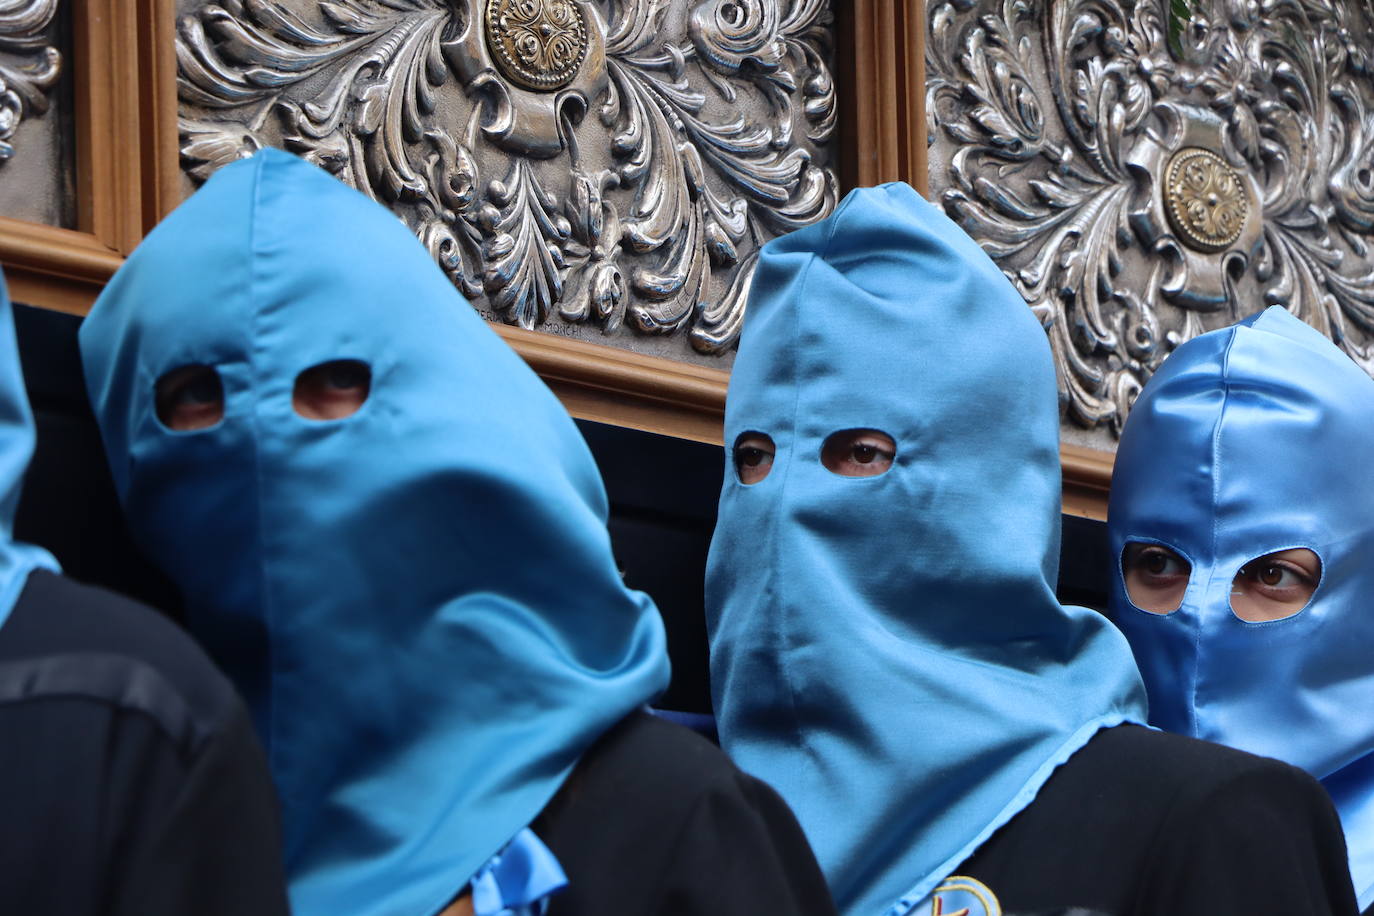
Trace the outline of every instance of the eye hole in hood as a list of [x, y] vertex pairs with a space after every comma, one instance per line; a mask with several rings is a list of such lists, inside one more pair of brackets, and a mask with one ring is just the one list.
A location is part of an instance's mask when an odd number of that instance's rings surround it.
[[189, 364], [170, 370], [157, 379], [155, 390], [155, 408], [157, 417], [164, 427], [175, 432], [192, 432], [211, 428], [222, 420], [224, 415], [224, 390], [219, 374], [215, 368], [202, 364]]
[[849, 477], [871, 477], [883, 475], [891, 468], [896, 456], [896, 444], [890, 436], [878, 430], [863, 428], [839, 430], [828, 436], [821, 449], [821, 462], [829, 470], [837, 475]]
[[1249, 622], [1269, 622], [1293, 616], [1306, 607], [1321, 580], [1322, 564], [1316, 553], [1306, 548], [1293, 548], [1266, 554], [1243, 565], [1234, 578], [1230, 598], [1231, 609], [1239, 619]]
[[293, 392], [293, 407], [298, 415], [308, 420], [323, 421], [340, 420], [355, 414], [366, 401], [370, 393], [371, 371], [367, 364], [359, 360], [343, 359], [324, 362], [304, 370], [297, 376]]
[[1191, 575], [1191, 563], [1178, 552], [1162, 544], [1143, 542], [1129, 542], [1124, 549], [1120, 562], [1126, 591], [1131, 602], [1139, 609], [1153, 614], [1164, 615], [1178, 610], [1182, 603]]
[[767, 477], [771, 470], [776, 453], [776, 447], [771, 437], [764, 433], [753, 431], [746, 431], [739, 436], [733, 449], [733, 461], [739, 481], [746, 485], [757, 483]]

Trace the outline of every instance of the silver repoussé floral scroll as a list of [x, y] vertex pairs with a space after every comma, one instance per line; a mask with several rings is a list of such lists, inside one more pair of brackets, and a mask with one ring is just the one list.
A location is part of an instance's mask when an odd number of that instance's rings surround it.
[[461, 291], [488, 317], [531, 328], [626, 346], [649, 353], [725, 366], [739, 334], [752, 267], [762, 241], [826, 215], [837, 199], [831, 149], [836, 113], [828, 0], [224, 0], [181, 0], [177, 44], [182, 163], [193, 181], [264, 145], [280, 145], [321, 165], [395, 210], [408, 223]]
[[934, 0], [927, 5], [927, 97], [933, 194], [999, 263], [1048, 329], [1056, 357], [1067, 439], [1109, 450], [1141, 386], [1164, 358], [1183, 341], [1274, 304], [1285, 306], [1339, 343], [1367, 371], [1374, 367], [1374, 7], [1364, 0], [1194, 0], [1175, 52], [1167, 41], [1166, 0]]
[[64, 107], [55, 99], [63, 70], [63, 56], [57, 42], [59, 0], [0, 0], [0, 216], [60, 225], [71, 222], [69, 183], [65, 181], [70, 137], [63, 136], [68, 126], [54, 109]]

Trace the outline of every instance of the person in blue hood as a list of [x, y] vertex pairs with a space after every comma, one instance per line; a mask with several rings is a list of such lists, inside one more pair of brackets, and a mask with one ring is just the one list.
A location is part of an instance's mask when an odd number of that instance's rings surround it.
[[1145, 729], [1145, 695], [1127, 643], [1106, 618], [1088, 609], [1061, 606], [1055, 595], [1061, 519], [1056, 376], [1046, 335], [1020, 296], [976, 244], [907, 185], [853, 191], [830, 217], [763, 246], [726, 406], [726, 442], [732, 446], [706, 575], [712, 686], [722, 745], [741, 767], [778, 788], [806, 829], [841, 912], [851, 916], [1018, 913], [1171, 914], [1351, 912], [1349, 883], [1339, 862], [1340, 828], [1318, 785], [1298, 770], [1231, 750]]
[[23, 480], [34, 450], [35, 428], [22, 377], [9, 299], [0, 276], [0, 813], [0, 912], [73, 916], [181, 914], [286, 916], [287, 906], [275, 801], [265, 761], [244, 706], [226, 679], [184, 633], [155, 610], [66, 578], [48, 551], [15, 539], [14, 526]]
[[1374, 911], [1374, 612], [1374, 489], [1367, 476], [1374, 463], [1374, 381], [1324, 336], [1281, 308], [1273, 307], [1232, 327], [1201, 335], [1177, 348], [1146, 385], [1125, 424], [1117, 456], [1109, 509], [1110, 543], [1120, 563], [1113, 574], [1112, 611], [1135, 651], [1149, 695], [1150, 723], [1173, 732], [1203, 738], [1292, 763], [1322, 780], [1341, 815], [1359, 907]]
[[85, 372], [119, 495], [136, 538], [185, 593], [189, 626], [247, 696], [281, 796], [291, 899], [296, 916], [432, 916], [439, 911], [476, 914], [833, 913], [821, 875], [793, 817], [774, 792], [738, 771], [710, 742], [641, 711], [669, 681], [663, 622], [648, 596], [625, 588], [610, 551], [605, 491], [586, 444], [554, 395], [461, 297], [411, 232], [387, 210], [313, 166], [278, 150], [224, 167], [148, 236], [98, 300], [80, 335]]

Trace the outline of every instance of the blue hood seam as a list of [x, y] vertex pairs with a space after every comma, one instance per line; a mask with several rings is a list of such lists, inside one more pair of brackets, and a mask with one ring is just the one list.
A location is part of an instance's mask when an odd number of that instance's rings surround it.
[[252, 382], [249, 420], [252, 428], [252, 454], [255, 495], [255, 539], [257, 543], [257, 564], [258, 592], [267, 624], [265, 643], [268, 680], [262, 699], [266, 707], [267, 733], [264, 743], [272, 773], [278, 772], [279, 758], [278, 724], [275, 697], [278, 680], [277, 655], [273, 635], [277, 629], [277, 607], [268, 586], [268, 560], [264, 532], [265, 483], [261, 450], [262, 434], [260, 382], [256, 342], [259, 338], [259, 326], [261, 315], [258, 239], [259, 204], [263, 181], [264, 157], [255, 157], [247, 238], [249, 335], [245, 341], [244, 352], [249, 355], [248, 373]]

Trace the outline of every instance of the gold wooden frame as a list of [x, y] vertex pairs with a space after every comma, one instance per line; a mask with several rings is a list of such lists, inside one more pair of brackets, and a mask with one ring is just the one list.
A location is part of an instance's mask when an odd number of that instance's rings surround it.
[[72, 0], [73, 43], [71, 56], [62, 63], [73, 74], [76, 168], [77, 230], [65, 229], [0, 217], [0, 263], [4, 266], [12, 298], [23, 302], [83, 315], [110, 276], [144, 234], [142, 172], [138, 151], [141, 131], [137, 9], [127, 0]]
[[[13, 295], [20, 301], [83, 314], [110, 275], [146, 231], [179, 202], [174, 0], [74, 0], [76, 75], [79, 231], [62, 230], [0, 218], [0, 260], [5, 266]], [[836, 73], [848, 76], [840, 79], [839, 172], [843, 189], [903, 179], [928, 195], [924, 98], [924, 4], [918, 0], [836, 0]], [[704, 442], [721, 443], [727, 371], [499, 324], [496, 329], [552, 387], [574, 416]], [[1113, 455], [1066, 444], [1062, 449], [1065, 512], [1103, 519]]]

